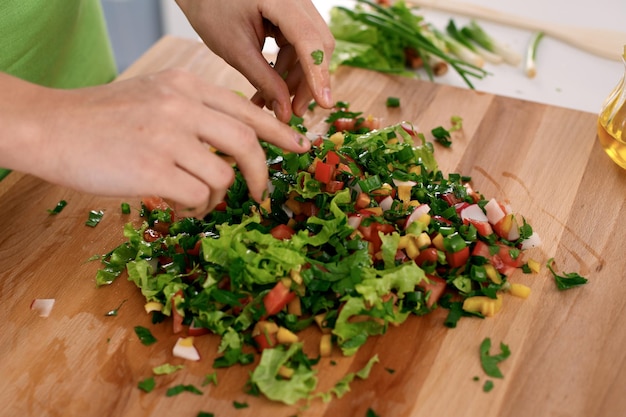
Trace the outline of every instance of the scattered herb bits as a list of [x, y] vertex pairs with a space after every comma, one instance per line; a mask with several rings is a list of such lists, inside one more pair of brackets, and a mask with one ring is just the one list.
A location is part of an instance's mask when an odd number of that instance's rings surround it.
[[491, 343], [491, 338], [485, 338], [480, 346], [480, 357], [482, 368], [487, 375], [494, 378], [503, 378], [503, 374], [497, 365], [510, 356], [510, 349], [506, 344], [500, 343], [501, 353], [494, 355], [490, 355]]
[[573, 272], [568, 273], [564, 273], [564, 275], [559, 275], [555, 272], [554, 267], [554, 258], [550, 258], [547, 262], [547, 267], [552, 274], [558, 289], [561, 291], [569, 289], [586, 284], [588, 282], [587, 278], [581, 276], [577, 273]]
[[102, 219], [105, 213], [101, 210], [97, 211], [95, 210], [91, 210], [88, 216], [88, 220], [84, 223], [88, 226], [91, 227], [95, 227], [99, 224]]
[[141, 342], [143, 344], [147, 346], [156, 343], [157, 339], [153, 336], [149, 329], [146, 328], [142, 326], [135, 326], [134, 330], [136, 334]]
[[154, 377], [150, 377], [143, 380], [138, 383], [138, 388], [147, 393], [153, 391], [156, 386], [156, 382]]
[[122, 203], [121, 204], [121, 210], [122, 214], [129, 214], [131, 213], [131, 209], [129, 204], [125, 202], [124, 202]]
[[67, 203], [67, 201], [65, 200], [60, 200], [57, 204], [53, 209], [48, 209], [48, 213], [52, 215], [54, 215], [58, 214], [66, 207]]
[[400, 99], [396, 97], [388, 97], [386, 101], [386, 106], [391, 108], [395, 108], [400, 107]]
[[324, 52], [320, 50], [316, 50], [311, 53], [311, 58], [312, 56], [315, 65], [320, 65], [323, 61], [324, 56]]

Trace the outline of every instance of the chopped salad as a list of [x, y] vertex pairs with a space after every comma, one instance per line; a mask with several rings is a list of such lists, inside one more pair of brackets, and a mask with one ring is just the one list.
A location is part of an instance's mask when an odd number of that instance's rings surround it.
[[[97, 273], [97, 284], [106, 285], [125, 272], [144, 297], [153, 322], [166, 322], [188, 347], [195, 337], [208, 333], [220, 336], [219, 354], [212, 366], [216, 368], [257, 362], [248, 385], [251, 391], [290, 405], [320, 395], [325, 400], [341, 395], [355, 376], [365, 377], [378, 358], [374, 357], [360, 373], [347, 375], [330, 393], [315, 393], [317, 381], [315, 363], [335, 350], [353, 356], [368, 339], [385, 333], [389, 325], [399, 325], [412, 316], [423, 316], [440, 307], [449, 310], [445, 324], [453, 328], [462, 316], [492, 317], [502, 306], [504, 293], [527, 297], [528, 288], [507, 280], [516, 269], [527, 268], [523, 252], [540, 241], [525, 219], [494, 199], [487, 199], [470, 186], [470, 178], [457, 174], [444, 175], [437, 167], [433, 144], [406, 122], [381, 128], [379, 120], [351, 111], [346, 103], [339, 103], [328, 119], [329, 131], [313, 137], [311, 151], [304, 154], [287, 153], [264, 142], [270, 176], [268, 199], [260, 204], [250, 198], [243, 176], [238, 172], [224, 202], [203, 219], [179, 218], [163, 198], [147, 198], [142, 201], [142, 224], [138, 229], [129, 223], [124, 227], [125, 242], [102, 258], [103, 266]], [[318, 341], [301, 340], [297, 333], [311, 325], [320, 328]], [[311, 359], [303, 351], [303, 343], [318, 343], [319, 356]], [[306, 131], [301, 120], [293, 120], [294, 128]]]

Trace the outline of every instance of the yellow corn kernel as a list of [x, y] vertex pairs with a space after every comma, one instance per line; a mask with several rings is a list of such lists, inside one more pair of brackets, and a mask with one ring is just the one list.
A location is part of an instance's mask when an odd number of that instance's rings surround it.
[[408, 246], [404, 249], [406, 253], [409, 258], [414, 259], [418, 257], [420, 252], [418, 247], [414, 239], [411, 239], [407, 245]]
[[428, 213], [424, 213], [416, 220], [421, 223], [427, 227], [430, 223], [431, 217]]
[[410, 235], [404, 235], [399, 237], [398, 249], [405, 249], [409, 243], [410, 242], [412, 241], [413, 237]]
[[502, 280], [500, 275], [493, 265], [489, 264], [485, 264], [484, 267], [486, 271], [487, 276], [490, 280], [496, 284], [501, 284]]
[[392, 138], [387, 141], [387, 144], [397, 144], [399, 142], [397, 138]]
[[178, 345], [182, 347], [192, 347], [193, 345], [194, 337], [192, 336], [188, 336], [190, 337], [183, 338], [179, 338], [179, 339], [177, 342]]
[[252, 336], [256, 336], [262, 334], [268, 335], [270, 334], [274, 334], [278, 332], [278, 326], [276, 323], [268, 321], [260, 321], [255, 324], [252, 332]]
[[421, 166], [417, 165], [415, 166], [414, 166], [409, 169], [409, 173], [415, 173], [419, 175], [421, 175], [422, 171]]
[[284, 277], [280, 279], [282, 280], [281, 281], [284, 286], [288, 288], [291, 288], [292, 282], [293, 282], [291, 278]]
[[406, 203], [410, 201], [411, 196], [411, 192], [412, 186], [408, 185], [399, 185], [398, 188], [398, 198], [402, 201]]
[[154, 311], [162, 311], [163, 306], [161, 303], [152, 301], [153, 302], [147, 302], [144, 306], [146, 313], [150, 313]]
[[290, 273], [290, 277], [292, 281], [299, 285], [301, 285], [303, 281], [302, 282], [302, 277], [299, 271], [300, 269], [299, 265], [298, 267], [291, 270]]
[[521, 298], [527, 299], [531, 291], [530, 287], [527, 286], [522, 284], [516, 283], [510, 283], [509, 291], [511, 295]]
[[444, 238], [442, 234], [441, 233], [437, 233], [437, 234], [432, 240], [432, 244], [439, 250], [443, 251], [445, 250], [443, 242], [444, 242]]
[[330, 328], [326, 326], [326, 318], [325, 320], [326, 313], [322, 313], [315, 316], [314, 315], [314, 320], [322, 332], [326, 334], [330, 334], [331, 330]]
[[371, 194], [373, 195], [380, 196], [386, 196], [391, 195], [393, 188], [390, 184], [386, 183], [383, 183], [381, 187], [375, 190], [372, 190]]
[[340, 148], [343, 144], [345, 139], [345, 136], [343, 132], [336, 132], [330, 136], [329, 140], [335, 144], [336, 149]]
[[419, 249], [422, 249], [430, 246], [432, 242], [430, 237], [427, 232], [422, 232], [421, 234], [417, 236], [416, 240], [416, 244]]
[[262, 214], [263, 212], [267, 213], [271, 213], [271, 200], [268, 196], [260, 205], [261, 210], [262, 208]]
[[528, 266], [530, 270], [534, 273], [539, 273], [541, 269], [541, 264], [537, 261], [533, 259], [529, 259], [527, 263]]
[[295, 297], [294, 299], [290, 301], [287, 305], [287, 312], [294, 315], [298, 317], [302, 315], [302, 311], [300, 297]]
[[332, 349], [332, 345], [331, 334], [324, 334], [321, 336], [320, 343], [320, 356], [324, 357], [328, 357], [331, 355]]
[[502, 298], [499, 294], [496, 299], [494, 299], [484, 296], [478, 296], [470, 297], [464, 300], [462, 308], [466, 311], [471, 312], [476, 312], [480, 313], [486, 317], [491, 317], [501, 310], [502, 304]]
[[290, 344], [298, 342], [299, 339], [297, 335], [286, 328], [281, 326], [278, 329], [276, 336], [278, 343], [283, 344]]
[[294, 373], [294, 369], [283, 365], [283, 366], [280, 367], [278, 371], [278, 375], [286, 379], [291, 379]]

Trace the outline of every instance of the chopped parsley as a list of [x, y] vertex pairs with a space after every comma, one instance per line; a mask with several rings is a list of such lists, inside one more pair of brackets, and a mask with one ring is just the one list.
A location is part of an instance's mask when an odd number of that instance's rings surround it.
[[128, 203], [124, 202], [120, 205], [122, 214], [130, 214], [131, 210], [130, 206]]
[[386, 101], [386, 106], [396, 108], [400, 106], [400, 99], [396, 97], [388, 97]]
[[147, 393], [151, 392], [155, 387], [156, 386], [156, 382], [154, 377], [150, 377], [143, 380], [138, 383], [138, 388], [142, 390]]
[[238, 409], [242, 409], [250, 407], [249, 406], [247, 402], [243, 402], [233, 401], [233, 404], [234, 408]]
[[451, 146], [452, 144], [451, 139], [450, 132], [441, 126], [440, 126], [431, 130], [431, 132], [436, 142], [447, 148]]
[[494, 384], [492, 380], [486, 380], [483, 385], [483, 391], [485, 392], [489, 392], [493, 389], [494, 385]]
[[122, 306], [127, 300], [126, 299], [122, 301], [118, 307], [105, 313], [105, 316], [117, 316], [119, 311], [119, 310]]
[[204, 393], [201, 391], [193, 385], [189, 384], [190, 385], [180, 384], [169, 388], [166, 392], [166, 396], [168, 397], [175, 396], [184, 392], [189, 392], [196, 395], [201, 395]]
[[510, 351], [508, 346], [504, 343], [500, 343], [501, 353], [494, 355], [490, 355], [491, 343], [491, 338], [485, 338], [480, 346], [480, 357], [482, 368], [487, 375], [496, 378], [503, 378], [503, 375], [498, 366], [499, 363], [510, 356]]
[[547, 268], [549, 269], [553, 276], [558, 289], [558, 290], [562, 291], [586, 284], [589, 281], [584, 277], [580, 276], [578, 273], [572, 272], [568, 273], [564, 273], [564, 275], [558, 275], [553, 268], [554, 262], [554, 258], [550, 258], [547, 262]]
[[311, 53], [311, 58], [312, 56], [315, 65], [320, 65], [323, 61], [324, 56], [324, 52], [321, 50], [316, 50]]
[[217, 372], [212, 372], [212, 373], [205, 375], [204, 381], [202, 382], [202, 386], [206, 386], [207, 385], [212, 384], [216, 386], [218, 385]]
[[143, 344], [147, 346], [152, 344], [156, 342], [157, 340], [152, 334], [149, 329], [146, 328], [142, 326], [135, 326], [134, 330], [136, 334], [141, 342]]

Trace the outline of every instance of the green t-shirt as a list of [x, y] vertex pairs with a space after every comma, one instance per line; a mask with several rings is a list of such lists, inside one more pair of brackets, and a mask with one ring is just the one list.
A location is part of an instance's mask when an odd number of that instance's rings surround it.
[[[112, 81], [116, 74], [116, 68], [101, 6], [100, 0], [0, 0], [0, 71], [4, 72], [40, 85], [59, 88], [75, 88], [101, 84]], [[4, 177], [8, 172], [0, 167], [0, 179]]]

